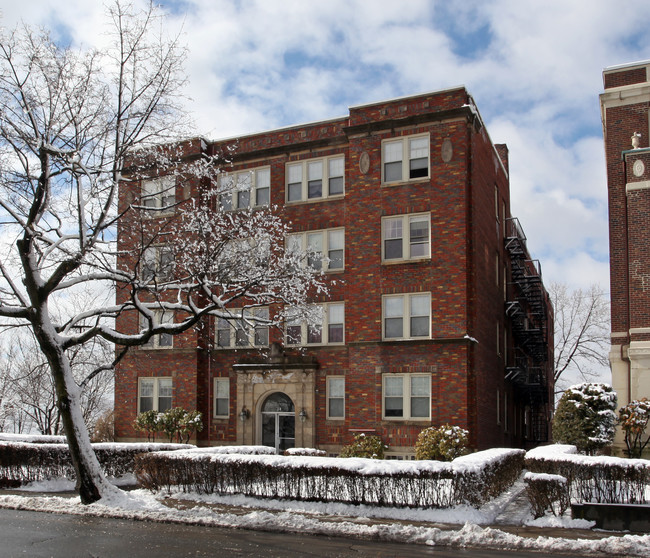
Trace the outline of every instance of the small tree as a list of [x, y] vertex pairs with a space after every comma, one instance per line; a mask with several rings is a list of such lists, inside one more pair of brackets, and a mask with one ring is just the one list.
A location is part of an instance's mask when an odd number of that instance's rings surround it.
[[155, 409], [139, 413], [134, 422], [134, 428], [139, 431], [145, 432], [147, 435], [147, 440], [151, 442], [155, 441], [156, 434], [163, 429], [162, 413], [158, 413]]
[[553, 424], [553, 435], [555, 443], [574, 444], [579, 451], [590, 455], [612, 443], [617, 422], [615, 413], [617, 397], [611, 386], [600, 383], [583, 383], [571, 387], [566, 390], [561, 398], [556, 411]]
[[347, 458], [352, 457], [376, 459], [383, 459], [385, 447], [379, 436], [373, 435], [366, 436], [363, 432], [354, 436], [354, 439], [352, 443], [342, 448], [340, 455], [340, 457]]
[[104, 413], [96, 420], [91, 439], [94, 442], [115, 442], [114, 419], [115, 419], [114, 410], [110, 409]]
[[181, 443], [188, 443], [194, 432], [199, 432], [203, 430], [202, 413], [196, 410], [191, 412], [186, 411], [179, 422], [179, 427], [177, 432], [178, 442]]
[[415, 448], [416, 452], [416, 459], [421, 460], [427, 460], [450, 461], [464, 454], [468, 444], [469, 431], [457, 426], [451, 426], [446, 424], [437, 428], [435, 427], [429, 427], [421, 431], [418, 436]]
[[643, 437], [650, 420], [650, 401], [645, 397], [639, 400], [634, 400], [624, 407], [619, 410], [619, 423], [624, 433], [624, 437], [627, 449], [628, 458], [640, 458], [645, 448], [650, 440], [650, 434], [643, 442]]

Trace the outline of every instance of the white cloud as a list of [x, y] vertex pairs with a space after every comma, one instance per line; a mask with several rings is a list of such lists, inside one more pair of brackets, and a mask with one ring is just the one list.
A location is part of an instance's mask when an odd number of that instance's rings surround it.
[[[530, 0], [469, 0], [453, 3], [425, 0], [313, 0], [307, 3], [302, 0], [188, 0], [184, 2], [163, 2], [171, 13], [170, 28], [182, 31], [189, 48], [187, 68], [197, 131], [217, 139], [347, 114], [347, 106], [465, 84], [475, 99], [494, 143], [508, 143], [510, 154], [512, 210], [524, 227], [533, 257], [541, 259], [545, 277], [583, 286], [596, 281], [608, 287], [607, 258], [608, 246], [606, 184], [598, 96], [602, 88], [602, 69], [610, 65], [650, 58], [650, 11], [640, 2], [622, 5], [601, 0]], [[11, 29], [19, 20], [55, 26], [58, 35], [87, 45], [101, 39], [102, 4], [83, 0], [32, 0], [3, 7], [3, 25]]]

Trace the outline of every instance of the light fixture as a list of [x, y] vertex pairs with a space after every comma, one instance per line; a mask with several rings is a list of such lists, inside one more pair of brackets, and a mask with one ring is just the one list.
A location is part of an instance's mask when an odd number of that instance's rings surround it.
[[250, 414], [249, 410], [244, 407], [243, 407], [239, 415], [241, 421], [244, 422], [249, 418]]
[[307, 414], [304, 408], [300, 411], [299, 415], [301, 422], [304, 422], [308, 419]]

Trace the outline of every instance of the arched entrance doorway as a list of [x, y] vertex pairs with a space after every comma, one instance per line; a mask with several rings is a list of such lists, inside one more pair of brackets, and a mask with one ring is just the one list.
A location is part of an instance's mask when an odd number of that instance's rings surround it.
[[276, 448], [276, 453], [280, 453], [287, 449], [295, 447], [295, 408], [291, 399], [284, 393], [277, 392], [270, 395], [264, 402], [261, 409], [262, 445]]

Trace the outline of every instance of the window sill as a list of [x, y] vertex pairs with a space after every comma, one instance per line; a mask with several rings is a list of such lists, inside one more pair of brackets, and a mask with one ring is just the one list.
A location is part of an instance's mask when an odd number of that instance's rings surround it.
[[407, 425], [405, 426], [414, 425], [420, 426], [423, 424], [431, 425], [431, 418], [408, 418], [386, 417], [382, 417], [382, 426], [388, 426], [393, 425], [398, 422], [401, 425]]
[[306, 205], [324, 202], [331, 201], [343, 200], [345, 198], [345, 194], [339, 194], [341, 195], [327, 196], [305, 200], [292, 200], [294, 201], [285, 200], [285, 205], [291, 207], [293, 206]]
[[317, 343], [309, 344], [286, 344], [285, 346], [288, 348], [293, 348], [297, 349], [304, 348], [302, 349], [317, 348], [337, 348], [345, 347], [347, 343], [343, 342], [344, 343], [327, 343], [315, 344]]
[[382, 265], [388, 265], [386, 266], [394, 265], [407, 264], [411, 264], [425, 262], [430, 262], [433, 260], [429, 254], [428, 256], [419, 257], [415, 258], [405, 258], [399, 259], [395, 258], [395, 259], [382, 260]]
[[427, 337], [405, 338], [382, 338], [382, 342], [389, 343], [393, 342], [398, 343], [410, 342], [414, 342], [431, 341], [432, 337], [428, 335]]
[[388, 182], [382, 182], [380, 187], [390, 187], [397, 186], [410, 185], [420, 183], [428, 182], [431, 180], [431, 176], [427, 176], [425, 177], [421, 177], [404, 180]]

